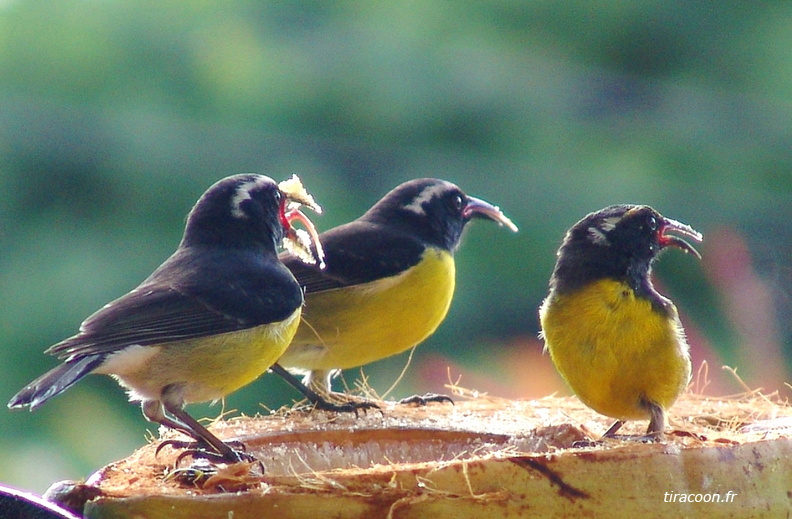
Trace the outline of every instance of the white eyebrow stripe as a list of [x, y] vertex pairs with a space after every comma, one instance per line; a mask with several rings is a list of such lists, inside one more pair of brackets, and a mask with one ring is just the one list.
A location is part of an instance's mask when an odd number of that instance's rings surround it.
[[621, 221], [622, 217], [611, 217], [607, 218], [604, 218], [602, 222], [598, 227], [603, 231], [608, 232], [614, 229], [619, 222]]
[[269, 180], [265, 177], [262, 176], [239, 185], [236, 190], [231, 202], [231, 212], [234, 217], [239, 218], [247, 218], [247, 214], [241, 209], [241, 205], [244, 201], [252, 199], [250, 192], [266, 185]]
[[607, 243], [607, 239], [605, 235], [599, 228], [593, 226], [588, 228], [588, 234], [589, 240], [595, 243], [599, 244], [603, 243]]
[[412, 202], [404, 207], [404, 209], [411, 211], [419, 215], [424, 215], [425, 211], [423, 206], [434, 198], [442, 193], [447, 189], [446, 185], [440, 183], [427, 186], [414, 198]]

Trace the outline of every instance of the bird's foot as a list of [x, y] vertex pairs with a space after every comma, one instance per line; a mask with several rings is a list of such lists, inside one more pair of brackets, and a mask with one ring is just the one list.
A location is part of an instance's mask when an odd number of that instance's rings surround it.
[[225, 442], [226, 448], [222, 453], [208, 443], [203, 441], [164, 440], [157, 448], [155, 452], [156, 456], [166, 446], [179, 450], [184, 450], [176, 458], [175, 465], [179, 466], [182, 461], [186, 458], [191, 458], [195, 460], [202, 459], [212, 463], [225, 463], [230, 464], [242, 462], [257, 462], [257, 458], [246, 452], [245, 446], [242, 442], [236, 441]]
[[432, 393], [428, 393], [423, 395], [415, 395], [399, 400], [397, 404], [404, 405], [426, 406], [429, 402], [446, 403], [454, 404], [453, 399], [446, 395]]
[[313, 402], [314, 409], [342, 413], [354, 413], [356, 417], [359, 415], [359, 411], [367, 412], [370, 409], [381, 410], [380, 406], [368, 400], [357, 401], [351, 400], [341, 401], [336, 403], [324, 398]]
[[630, 441], [640, 443], [651, 443], [662, 442], [664, 438], [664, 435], [662, 431], [657, 432], [653, 432], [638, 436], [619, 436], [618, 438], [626, 441]]
[[601, 440], [577, 440], [579, 441], [574, 441], [571, 445], [572, 448], [582, 448], [580, 449], [589, 448], [593, 448], [602, 446], [605, 443]]
[[649, 443], [660, 442], [663, 438], [662, 434], [654, 433], [637, 436], [633, 435], [620, 435], [614, 434], [601, 437], [599, 440], [580, 440], [572, 443], [572, 448], [589, 448], [600, 447], [606, 444], [607, 440], [614, 440], [626, 442], [643, 443]]

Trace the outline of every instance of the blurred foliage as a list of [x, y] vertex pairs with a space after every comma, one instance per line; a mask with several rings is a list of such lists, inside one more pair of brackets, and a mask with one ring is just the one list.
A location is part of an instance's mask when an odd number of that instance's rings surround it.
[[[749, 385], [783, 389], [792, 343], [789, 257], [792, 252], [792, 3], [618, 1], [343, 2], [125, 2], [9, 0], [0, 3], [0, 395], [4, 399], [56, 362], [41, 353], [48, 345], [73, 334], [84, 317], [137, 284], [176, 248], [189, 207], [213, 181], [233, 173], [260, 172], [281, 179], [297, 172], [327, 212], [315, 222], [323, 230], [358, 216], [390, 188], [412, 177], [435, 176], [454, 181], [471, 194], [499, 205], [522, 229], [516, 236], [483, 221], [471, 225], [458, 256], [458, 292], [446, 323], [416, 353], [408, 377], [395, 391], [400, 394], [443, 388], [420, 378], [422, 359], [438, 359], [486, 384], [489, 377], [517, 394], [523, 380], [545, 377], [531, 362], [508, 362], [516, 355], [539, 353], [537, 313], [563, 232], [586, 213], [616, 202], [646, 203], [705, 232], [704, 262], [671, 253], [656, 268], [659, 282], [681, 308], [693, 345], [694, 363], [735, 364]], [[56, 479], [81, 477], [141, 445], [147, 424], [110, 378], [91, 377], [34, 414], [0, 412], [0, 481], [41, 492]], [[226, 399], [226, 407], [250, 414], [290, 403], [298, 396], [270, 375]], [[405, 363], [404, 356], [366, 368], [376, 389], [385, 391]], [[193, 406], [196, 416], [217, 416], [221, 407]]]

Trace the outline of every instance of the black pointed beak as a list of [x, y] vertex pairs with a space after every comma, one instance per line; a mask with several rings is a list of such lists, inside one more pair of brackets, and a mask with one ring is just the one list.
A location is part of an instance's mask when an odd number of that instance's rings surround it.
[[469, 196], [467, 198], [467, 204], [462, 213], [464, 218], [469, 219], [475, 217], [483, 217], [494, 221], [501, 225], [505, 226], [514, 232], [518, 232], [517, 226], [507, 217], [503, 213], [497, 206], [494, 206], [480, 199]]
[[689, 238], [699, 243], [703, 241], [703, 235], [691, 227], [680, 222], [667, 218], [663, 218], [660, 225], [659, 240], [661, 247], [673, 246], [693, 255], [701, 260], [701, 254], [686, 240], [678, 236], [667, 233], [672, 232]]

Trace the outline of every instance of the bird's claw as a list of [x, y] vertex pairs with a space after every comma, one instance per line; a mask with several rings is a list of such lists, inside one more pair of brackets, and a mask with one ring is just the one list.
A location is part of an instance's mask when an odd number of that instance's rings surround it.
[[429, 402], [445, 403], [446, 402], [454, 405], [453, 399], [446, 395], [432, 393], [428, 393], [424, 395], [415, 395], [399, 400], [397, 404], [404, 405], [426, 406]]
[[223, 453], [216, 451], [212, 446], [205, 442], [197, 441], [165, 440], [158, 445], [155, 452], [155, 456], [166, 446], [183, 451], [176, 458], [175, 465], [178, 466], [186, 458], [190, 457], [196, 460], [201, 459], [216, 463], [227, 463], [254, 462], [258, 461], [255, 457], [247, 453], [245, 445], [242, 442], [236, 441], [225, 442], [228, 447], [228, 451]]
[[314, 408], [319, 410], [343, 413], [354, 413], [356, 417], [359, 416], [359, 411], [367, 412], [370, 409], [381, 410], [380, 406], [370, 401], [348, 401], [341, 403], [335, 403], [325, 400], [321, 400], [314, 403]]
[[591, 448], [603, 446], [606, 442], [605, 440], [615, 440], [627, 442], [644, 443], [653, 443], [662, 441], [662, 436], [655, 433], [651, 434], [648, 434], [636, 436], [628, 435], [616, 435], [616, 434], [605, 436], [598, 440], [583, 440], [572, 442], [572, 448]]

